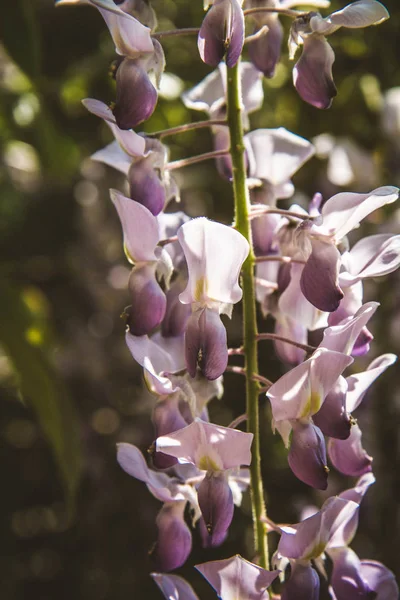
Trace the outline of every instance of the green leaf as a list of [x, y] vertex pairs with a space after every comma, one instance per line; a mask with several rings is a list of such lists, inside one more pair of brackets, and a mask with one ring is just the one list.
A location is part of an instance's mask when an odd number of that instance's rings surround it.
[[40, 70], [41, 51], [39, 41], [40, 37], [35, 19], [33, 4], [32, 0], [13, 0], [8, 2], [2, 11], [0, 22], [0, 37], [5, 48], [10, 56], [22, 70], [27, 75], [33, 80], [36, 78]]
[[44, 316], [45, 305], [39, 291], [34, 290], [25, 295], [0, 277], [0, 344], [9, 358], [17, 376], [18, 385], [23, 401], [34, 409], [40, 424], [52, 448], [64, 486], [70, 511], [74, 509], [74, 499], [80, 476], [81, 458], [79, 438], [79, 425], [75, 411], [62, 381], [49, 360], [49, 339], [48, 323]]

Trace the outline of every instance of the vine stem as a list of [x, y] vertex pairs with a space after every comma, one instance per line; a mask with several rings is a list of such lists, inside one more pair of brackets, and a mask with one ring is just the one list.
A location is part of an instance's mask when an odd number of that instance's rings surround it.
[[189, 123], [171, 128], [158, 131], [150, 133], [146, 133], [146, 137], [155, 138], [161, 138], [175, 135], [198, 129], [203, 128], [211, 127], [217, 125], [226, 125], [226, 120], [222, 119], [215, 119], [213, 120], [208, 120], [200, 121]]
[[252, 461], [250, 466], [251, 480], [251, 495], [255, 551], [263, 568], [269, 568], [268, 546], [265, 525], [262, 520], [266, 517], [266, 512], [261, 471], [259, 415], [258, 401], [259, 395], [259, 385], [253, 376], [258, 373], [256, 302], [255, 298], [254, 265], [254, 255], [251, 242], [250, 207], [249, 196], [246, 181], [246, 170], [244, 156], [245, 149], [243, 139], [242, 106], [240, 83], [240, 61], [233, 67], [227, 69], [227, 118], [230, 134], [235, 215], [234, 226], [250, 243], [250, 252], [242, 268], [241, 279], [243, 294], [243, 333], [246, 380], [246, 395], [247, 431], [253, 434], [252, 455]]
[[212, 159], [226, 156], [229, 154], [229, 150], [218, 150], [216, 151], [211, 151], [203, 154], [197, 155], [183, 159], [174, 161], [169, 163], [165, 166], [165, 170], [173, 170], [181, 168], [202, 162], [208, 160]]

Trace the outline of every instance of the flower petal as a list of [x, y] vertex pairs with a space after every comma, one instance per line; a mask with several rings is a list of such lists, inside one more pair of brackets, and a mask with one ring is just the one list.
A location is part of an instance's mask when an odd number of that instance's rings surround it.
[[227, 480], [223, 473], [218, 473], [208, 472], [198, 488], [198, 500], [207, 532], [206, 547], [215, 547], [221, 545], [225, 539], [234, 514], [234, 509], [233, 496]]
[[238, 284], [238, 278], [243, 263], [249, 253], [249, 245], [246, 239], [235, 230], [225, 225], [200, 217], [186, 223], [178, 230], [178, 239], [184, 251], [188, 266], [189, 274], [188, 286], [180, 296], [181, 303], [195, 303], [201, 306], [213, 308], [215, 303], [222, 304], [232, 304], [238, 302], [242, 296], [242, 291]]
[[171, 571], [183, 565], [186, 561], [191, 551], [192, 545], [192, 538], [190, 530], [184, 520], [185, 501], [165, 504], [157, 515], [156, 522], [158, 529], [158, 537], [155, 552], [155, 556], [157, 567], [160, 571]]
[[244, 39], [244, 18], [242, 9], [238, 0], [215, 0], [211, 8], [206, 15], [201, 26], [198, 37], [198, 46], [201, 58], [205, 63], [215, 67], [218, 65], [226, 53], [226, 63], [228, 67], [233, 67], [236, 63], [242, 51]]
[[348, 412], [352, 412], [359, 406], [363, 399], [365, 394], [370, 386], [386, 369], [397, 361], [397, 356], [389, 353], [380, 356], [373, 360], [368, 367], [367, 370], [361, 373], [354, 374], [347, 378], [348, 388], [346, 399], [346, 408]]
[[217, 561], [212, 561], [205, 563], [196, 565], [195, 568], [201, 573], [214, 589], [219, 597], [225, 600], [237, 600], [239, 597], [247, 600], [269, 600], [269, 595], [266, 590], [276, 578], [279, 574], [278, 571], [272, 572], [265, 570], [258, 566], [247, 561], [240, 556], [237, 555], [228, 559]]
[[313, 421], [322, 431], [326, 435], [338, 439], [347, 439], [350, 434], [351, 423], [349, 415], [346, 409], [346, 395], [348, 387], [347, 381], [341, 375], [326, 397], [319, 411], [313, 417]]
[[301, 290], [308, 301], [321, 311], [329, 312], [333, 312], [338, 309], [340, 302], [344, 295], [338, 283], [338, 279], [340, 264], [340, 254], [335, 245], [316, 239], [311, 239], [312, 251], [303, 269], [300, 281]]
[[283, 28], [277, 15], [267, 15], [257, 26], [255, 32], [259, 31], [262, 25], [267, 26], [268, 31], [256, 39], [252, 40], [248, 45], [249, 54], [251, 61], [255, 67], [267, 77], [271, 79], [274, 75], [276, 66], [280, 59], [283, 36]]
[[331, 14], [326, 20], [336, 26], [341, 26], [349, 28], [361, 28], [379, 24], [388, 19], [390, 15], [384, 5], [377, 1], [371, 0], [360, 0], [347, 5], [342, 9]]
[[175, 575], [167, 575], [159, 573], [151, 573], [151, 576], [167, 600], [199, 600], [198, 596], [195, 593], [189, 583], [179, 576]]
[[153, 113], [158, 99], [157, 92], [150, 80], [148, 74], [141, 61], [125, 58], [118, 67], [116, 75], [116, 100], [115, 105], [112, 111], [114, 115], [118, 127], [123, 130], [130, 130], [149, 118]]
[[337, 94], [336, 87], [333, 80], [332, 72], [332, 68], [335, 58], [334, 52], [326, 40], [322, 35], [314, 34], [304, 39], [304, 46], [302, 54], [299, 60], [296, 64], [293, 70], [293, 82], [301, 98], [308, 103], [320, 109], [326, 109], [330, 107], [333, 99]]
[[281, 600], [319, 600], [320, 581], [317, 573], [310, 564], [304, 565], [294, 561], [291, 565], [290, 579], [282, 586]]
[[331, 462], [336, 469], [345, 475], [352, 476], [360, 476], [372, 470], [372, 459], [363, 448], [361, 442], [362, 433], [358, 425], [354, 424], [351, 428], [349, 437], [345, 440], [337, 439], [330, 439], [328, 445], [328, 451]]

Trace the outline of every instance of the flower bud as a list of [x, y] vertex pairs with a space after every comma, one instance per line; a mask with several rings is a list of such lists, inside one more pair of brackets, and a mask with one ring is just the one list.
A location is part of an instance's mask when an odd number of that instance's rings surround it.
[[187, 368], [191, 377], [195, 377], [197, 365], [206, 378], [212, 380], [217, 379], [225, 371], [228, 361], [227, 341], [226, 330], [217, 312], [208, 309], [196, 310], [189, 318], [185, 335], [185, 351]]
[[234, 506], [232, 493], [224, 474], [221, 472], [208, 472], [200, 485], [198, 489], [198, 499], [205, 525], [206, 531], [203, 532], [203, 540], [204, 546], [218, 546], [223, 543], [226, 537], [228, 529], [232, 520], [234, 511]]
[[155, 549], [155, 558], [158, 570], [165, 572], [171, 571], [183, 565], [187, 559], [191, 551], [192, 543], [191, 533], [184, 519], [184, 512], [186, 500], [165, 504], [157, 515], [156, 522], [158, 529], [158, 537]]
[[148, 334], [156, 327], [160, 324], [164, 317], [166, 309], [166, 298], [155, 277], [155, 265], [150, 265], [146, 265], [134, 267], [131, 273], [129, 281], [129, 289], [131, 296], [131, 305], [127, 312], [128, 316], [127, 320], [127, 324], [132, 335], [141, 336]]
[[292, 421], [293, 432], [288, 459], [289, 465], [295, 475], [303, 482], [317, 489], [326, 489], [329, 470], [327, 466], [325, 442], [323, 435], [319, 428], [309, 422], [297, 421]]
[[140, 60], [125, 58], [118, 68], [116, 76], [117, 91], [115, 107], [114, 106], [113, 111], [118, 127], [123, 130], [127, 130], [133, 128], [150, 117], [154, 110], [157, 102], [157, 92], [150, 80], [147, 73]]

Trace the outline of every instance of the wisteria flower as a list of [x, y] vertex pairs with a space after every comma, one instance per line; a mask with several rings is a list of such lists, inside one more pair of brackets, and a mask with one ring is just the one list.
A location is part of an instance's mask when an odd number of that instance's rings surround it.
[[249, 244], [242, 235], [230, 227], [198, 217], [186, 223], [178, 230], [178, 239], [183, 249], [187, 263], [189, 276], [188, 285], [180, 295], [180, 302], [192, 305], [193, 312], [188, 322], [185, 336], [187, 369], [191, 376], [195, 377], [197, 365], [208, 379], [216, 379], [225, 371], [228, 359], [227, 345], [225, 328], [219, 317], [220, 313], [230, 316], [234, 304], [242, 298], [242, 291], [238, 283], [238, 279], [241, 267], [249, 252]]
[[295, 87], [302, 99], [318, 108], [329, 108], [333, 98], [337, 94], [332, 74], [332, 66], [335, 59], [334, 53], [325, 36], [329, 35], [342, 27], [353, 29], [366, 27], [379, 24], [389, 18], [389, 13], [381, 3], [373, 0], [359, 0], [324, 18], [319, 13], [311, 12], [297, 18], [293, 23], [289, 40], [290, 58], [294, 58], [297, 48], [303, 44], [303, 51], [300, 59], [296, 64], [293, 70], [293, 79]]
[[211, 7], [204, 19], [198, 35], [198, 45], [200, 56], [205, 63], [212, 66], [216, 67], [226, 54], [226, 65], [231, 68], [237, 63], [242, 51], [244, 40], [244, 17], [240, 0], [213, 0]]

